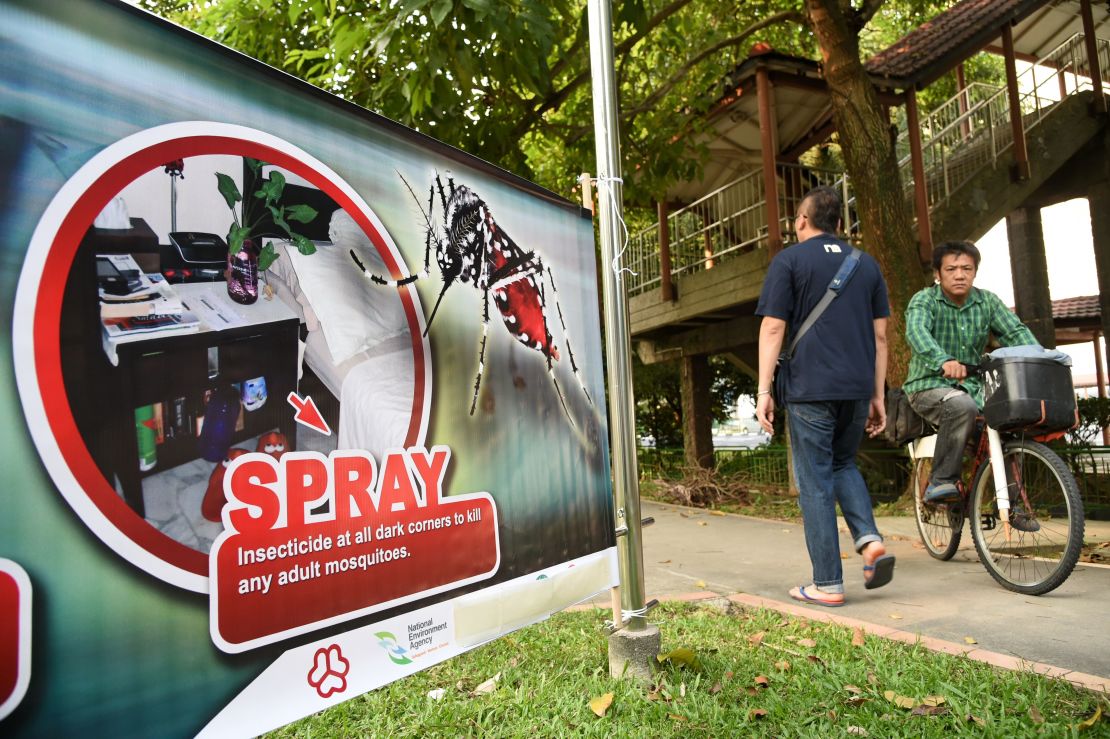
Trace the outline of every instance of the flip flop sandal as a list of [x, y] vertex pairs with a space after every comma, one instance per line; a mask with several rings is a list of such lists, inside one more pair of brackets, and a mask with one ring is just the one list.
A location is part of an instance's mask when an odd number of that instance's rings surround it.
[[840, 607], [845, 604], [845, 600], [828, 600], [818, 597], [814, 597], [808, 594], [804, 586], [799, 586], [789, 591], [790, 597], [801, 602], [807, 602], [829, 607]]
[[[891, 554], [884, 554], [876, 559], [872, 565], [865, 565], [863, 568], [865, 575], [865, 589], [874, 589], [885, 585], [892, 581], [895, 563], [895, 556]], [[867, 573], [871, 573], [869, 578]]]

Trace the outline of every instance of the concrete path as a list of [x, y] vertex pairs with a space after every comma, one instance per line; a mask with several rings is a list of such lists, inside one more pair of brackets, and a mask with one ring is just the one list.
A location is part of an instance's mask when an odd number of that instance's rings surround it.
[[[749, 603], [764, 599], [804, 610], [875, 625], [879, 634], [886, 627], [965, 646], [970, 636], [978, 645], [962, 647], [967, 651], [978, 649], [1100, 677], [1110, 684], [1110, 566], [1079, 564], [1066, 582], [1056, 590], [1041, 597], [1020, 595], [998, 586], [979, 561], [966, 525], [960, 550], [948, 563], [935, 560], [923, 549], [912, 517], [884, 517], [877, 522], [889, 552], [897, 556], [896, 574], [891, 585], [870, 591], [864, 589], [860, 558], [855, 554], [845, 526], [841, 523], [841, 550], [851, 556], [844, 561], [847, 605], [833, 609], [791, 601], [787, 593], [791, 586], [811, 583], [811, 570], [800, 523], [786, 523], [733, 515], [714, 515], [707, 511], [644, 501], [641, 512], [657, 521], [643, 531], [647, 599], [672, 597], [710, 591], [720, 595], [747, 594]], [[1110, 522], [1089, 522], [1087, 540], [1110, 541]], [[605, 597], [594, 602], [607, 605]]]

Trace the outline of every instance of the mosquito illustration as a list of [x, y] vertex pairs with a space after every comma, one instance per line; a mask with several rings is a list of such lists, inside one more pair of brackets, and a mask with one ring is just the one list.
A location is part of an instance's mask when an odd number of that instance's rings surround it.
[[[572, 372], [588, 404], [592, 407], [593, 402], [581, 378], [570, 342], [552, 273], [535, 251], [525, 251], [498, 225], [486, 203], [471, 190], [448, 176], [446, 189], [438, 173], [430, 185], [426, 212], [409, 182], [397, 172], [421, 211], [426, 225], [424, 267], [422, 272], [395, 281], [369, 272], [352, 249], [350, 256], [371, 282], [385, 286], [405, 286], [430, 275], [430, 262], [433, 246], [443, 285], [424, 331], [426, 336], [445, 293], [456, 282], [469, 283], [482, 294], [482, 334], [470, 413], [474, 414], [481, 385], [489, 327], [491, 297], [500, 313], [503, 325], [518, 342], [544, 356], [548, 372], [564, 411], [573, 426], [574, 422], [554, 371], [554, 363], [560, 360], [560, 352], [551, 335], [545, 284], [550, 286]], [[432, 216], [437, 194], [443, 216], [441, 226], [432, 221]]]

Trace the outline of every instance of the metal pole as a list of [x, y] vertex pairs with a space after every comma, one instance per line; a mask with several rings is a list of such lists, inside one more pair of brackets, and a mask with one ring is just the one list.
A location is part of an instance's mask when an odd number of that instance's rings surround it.
[[171, 232], [177, 232], [176, 212], [177, 208], [176, 177], [177, 176], [171, 175]]
[[608, 389], [609, 393], [616, 527], [626, 532], [617, 539], [621, 590], [621, 604], [624, 611], [633, 613], [627, 628], [635, 632], [646, 628], [646, 621], [642, 614], [645, 605], [641, 521], [635, 440], [628, 311], [624, 286], [620, 271], [623, 267], [622, 256], [618, 251], [624, 246], [617, 98], [614, 79], [610, 0], [589, 0], [588, 13], [598, 186]]

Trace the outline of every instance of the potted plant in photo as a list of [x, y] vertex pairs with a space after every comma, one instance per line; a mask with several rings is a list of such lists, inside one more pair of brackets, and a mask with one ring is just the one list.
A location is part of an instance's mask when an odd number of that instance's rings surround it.
[[[255, 302], [258, 296], [258, 273], [269, 268], [278, 255], [271, 243], [262, 248], [255, 241], [254, 232], [263, 222], [267, 214], [275, 225], [287, 234], [288, 238], [303, 255], [315, 253], [315, 245], [305, 236], [296, 232], [290, 223], [308, 223], [317, 217], [317, 210], [305, 204], [285, 206], [280, 203], [286, 180], [280, 171], [270, 171], [268, 177], [255, 192], [244, 199], [233, 177], [217, 171], [218, 189], [232, 213], [232, 223], [227, 234], [228, 254], [228, 269], [227, 282], [229, 296], [238, 303], [247, 304]], [[260, 179], [262, 169], [267, 163], [251, 158], [243, 158], [256, 179]], [[236, 203], [241, 204], [237, 212]]]

